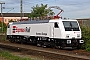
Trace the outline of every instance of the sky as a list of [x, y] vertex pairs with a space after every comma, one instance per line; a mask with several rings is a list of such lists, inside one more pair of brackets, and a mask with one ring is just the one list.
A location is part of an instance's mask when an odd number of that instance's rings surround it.
[[[41, 3], [45, 5], [46, 4], [48, 4], [48, 7], [53, 6], [58, 6], [65, 11], [60, 14], [63, 18], [64, 17], [73, 19], [82, 18], [90, 18], [90, 0], [22, 0], [23, 2], [23, 12], [26, 13], [30, 13], [32, 9], [30, 8], [37, 5], [35, 4], [39, 4], [40, 6]], [[3, 8], [4, 7], [6, 8], [2, 10], [4, 14], [5, 13], [20, 13], [20, 0], [0, 0], [0, 2], [5, 2], [5, 4], [3, 4]], [[53, 8], [52, 9], [54, 13], [55, 11], [55, 15], [60, 12], [60, 10]], [[0, 10], [1, 12], [1, 8]]]

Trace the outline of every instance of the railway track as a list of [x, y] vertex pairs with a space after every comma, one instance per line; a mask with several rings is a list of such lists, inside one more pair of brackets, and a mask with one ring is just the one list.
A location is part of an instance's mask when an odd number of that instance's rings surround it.
[[[31, 55], [41, 56], [45, 58], [48, 60], [90, 60], [90, 56], [86, 55], [81, 55], [75, 52], [76, 53], [72, 53], [72, 51], [60, 50], [59, 49], [47, 48], [38, 47], [30, 45], [19, 44], [11, 43], [4, 43], [0, 42], [0, 47], [6, 49], [20, 52]], [[47, 59], [47, 58], [48, 58], [49, 59]]]

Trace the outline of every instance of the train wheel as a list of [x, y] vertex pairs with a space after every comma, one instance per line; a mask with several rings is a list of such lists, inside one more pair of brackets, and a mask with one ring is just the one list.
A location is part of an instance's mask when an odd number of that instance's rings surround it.
[[39, 43], [37, 43], [37, 47], [41, 47], [41, 44]]
[[42, 45], [43, 48], [46, 48], [46, 45]]
[[27, 42], [23, 40], [21, 40], [21, 44], [26, 44]]
[[62, 47], [60, 46], [55, 45], [56, 50], [57, 49], [60, 49]]
[[63, 43], [60, 48], [61, 49], [65, 49], [66, 45], [67, 44]]
[[42, 47], [44, 48], [48, 47], [46, 45], [46, 42], [42, 44]]
[[14, 43], [16, 41], [13, 39], [8, 40], [12, 43]]

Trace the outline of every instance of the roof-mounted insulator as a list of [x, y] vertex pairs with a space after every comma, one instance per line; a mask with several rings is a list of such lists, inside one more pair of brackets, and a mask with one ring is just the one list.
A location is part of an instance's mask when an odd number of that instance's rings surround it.
[[53, 19], [59, 19], [61, 17], [59, 16], [54, 16]]

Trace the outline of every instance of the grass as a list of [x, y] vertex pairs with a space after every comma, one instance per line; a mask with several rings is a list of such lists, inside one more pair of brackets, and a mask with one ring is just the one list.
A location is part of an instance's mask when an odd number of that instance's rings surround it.
[[18, 57], [20, 56], [15, 56], [11, 54], [7, 51], [0, 51], [0, 56], [6, 58], [4, 59], [13, 60], [33, 60], [29, 58]]
[[0, 35], [0, 40], [2, 41], [6, 40], [6, 36], [4, 35]]

